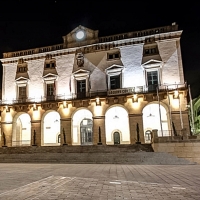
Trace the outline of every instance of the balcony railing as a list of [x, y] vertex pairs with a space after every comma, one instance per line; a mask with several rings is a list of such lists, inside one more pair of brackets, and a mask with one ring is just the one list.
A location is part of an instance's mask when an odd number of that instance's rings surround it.
[[[30, 103], [34, 103], [54, 101], [59, 101], [81, 99], [86, 99], [100, 97], [104, 97], [115, 96], [124, 95], [139, 94], [156, 93], [156, 90], [150, 90], [153, 88], [148, 89], [148, 87], [140, 86], [136, 86], [138, 87], [122, 88], [110, 90], [101, 90], [85, 92], [77, 93], [73, 93], [66, 95], [67, 94], [62, 94], [47, 96], [43, 96], [35, 98], [25, 98], [6, 100], [4, 99], [0, 101], [0, 105], [5, 105]], [[172, 91], [176, 89], [177, 88], [177, 84], [176, 87], [173, 85], [161, 85], [163, 86], [159, 86], [159, 92]], [[179, 84], [178, 87], [180, 89], [186, 88], [186, 85], [184, 84]]]

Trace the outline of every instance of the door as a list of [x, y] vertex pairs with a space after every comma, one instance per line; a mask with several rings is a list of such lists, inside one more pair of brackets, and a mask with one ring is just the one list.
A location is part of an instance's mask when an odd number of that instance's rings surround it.
[[89, 145], [93, 144], [93, 130], [92, 132], [93, 123], [91, 119], [83, 119], [80, 126], [81, 138], [81, 144], [84, 145]]
[[120, 144], [120, 136], [119, 132], [114, 132], [114, 144]]

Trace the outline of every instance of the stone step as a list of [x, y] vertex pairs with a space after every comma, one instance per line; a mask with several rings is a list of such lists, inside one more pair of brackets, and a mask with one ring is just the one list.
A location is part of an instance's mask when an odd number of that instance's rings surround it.
[[78, 152], [80, 153], [74, 152], [66, 152], [56, 153], [48, 152], [38, 153], [26, 153], [0, 154], [0, 162], [3, 163], [82, 163], [95, 164], [99, 163], [118, 164], [124, 164], [147, 165], [180, 165], [197, 164], [181, 158], [179, 158], [168, 153], [149, 152], [141, 151], [136, 152]]

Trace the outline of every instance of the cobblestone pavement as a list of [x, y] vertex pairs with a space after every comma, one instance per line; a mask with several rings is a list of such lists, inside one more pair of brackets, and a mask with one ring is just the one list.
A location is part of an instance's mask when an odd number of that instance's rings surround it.
[[14, 164], [0, 163], [0, 200], [58, 200], [120, 200], [125, 199], [144, 200], [200, 200], [200, 165], [137, 165], [103, 164]]

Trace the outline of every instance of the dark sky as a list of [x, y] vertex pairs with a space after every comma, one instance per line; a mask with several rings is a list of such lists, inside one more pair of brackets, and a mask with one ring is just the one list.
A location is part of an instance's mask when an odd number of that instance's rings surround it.
[[179, 25], [179, 29], [183, 31], [181, 39], [181, 43], [182, 55], [185, 79], [189, 85], [190, 83], [193, 98], [200, 95], [200, 66], [200, 41], [199, 37], [200, 25], [200, 13], [197, 1], [193, 2], [189, 5], [188, 1], [179, 3], [175, 1], [150, 1], [132, 0], [128, 1], [124, 0], [91, 1], [67, 0], [14, 0], [0, 0], [0, 21], [1, 25], [0, 32], [0, 58], [2, 58], [2, 53], [5, 52], [21, 50], [62, 43], [62, 36], [67, 34], [79, 25], [95, 30], [99, 30], [99, 36], [103, 36], [131, 31], [135, 31], [169, 25], [174, 21]]

